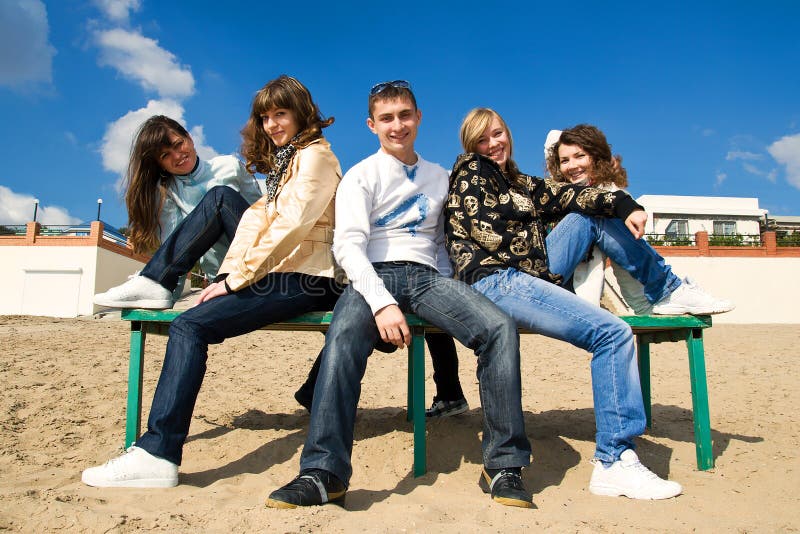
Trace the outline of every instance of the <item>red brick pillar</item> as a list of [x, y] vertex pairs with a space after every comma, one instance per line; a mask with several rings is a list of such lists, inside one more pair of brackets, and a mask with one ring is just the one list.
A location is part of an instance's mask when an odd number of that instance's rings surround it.
[[709, 237], [707, 231], [700, 231], [695, 233], [695, 240], [698, 251], [699, 256], [710, 256], [709, 243]]
[[769, 256], [775, 256], [777, 253], [777, 245], [776, 232], [772, 231], [766, 231], [761, 234], [762, 245], [766, 248], [766, 254]]
[[26, 224], [26, 234], [25, 239], [26, 243], [33, 244], [36, 240], [36, 236], [38, 236], [41, 228], [41, 225], [37, 222], [30, 222]]
[[99, 244], [101, 242], [103, 234], [103, 229], [104, 227], [102, 222], [98, 220], [91, 222], [90, 227], [90, 237], [95, 244]]

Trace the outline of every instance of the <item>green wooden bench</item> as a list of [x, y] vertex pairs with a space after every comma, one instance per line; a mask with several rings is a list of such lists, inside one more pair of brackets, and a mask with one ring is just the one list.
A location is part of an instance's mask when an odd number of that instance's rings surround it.
[[[650, 358], [650, 343], [685, 341], [688, 350], [697, 462], [698, 469], [707, 470], [714, 466], [711, 439], [703, 339], [703, 330], [712, 325], [710, 316], [622, 316], [636, 334], [640, 377], [648, 426], [651, 426]], [[170, 321], [180, 314], [179, 310], [152, 311], [148, 310], [123, 310], [121, 319], [131, 321], [130, 353], [125, 440], [125, 448], [129, 447], [140, 435], [145, 342], [147, 334], [167, 335]], [[408, 420], [412, 422], [414, 447], [413, 472], [416, 477], [426, 473], [425, 402], [425, 356], [424, 333], [440, 331], [414, 315], [407, 314], [406, 319], [412, 332], [412, 342], [408, 349]], [[299, 316], [289, 321], [265, 326], [263, 330], [304, 331], [326, 331], [332, 319], [332, 312], [314, 312]], [[530, 333], [522, 329], [519, 333]]]

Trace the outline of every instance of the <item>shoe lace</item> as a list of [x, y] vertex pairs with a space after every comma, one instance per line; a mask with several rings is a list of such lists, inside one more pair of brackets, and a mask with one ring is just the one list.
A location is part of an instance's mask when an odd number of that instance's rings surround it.
[[508, 486], [515, 488], [523, 488], [523, 484], [520, 472], [510, 469], [502, 469], [495, 477], [495, 484], [502, 481], [503, 485]]
[[639, 461], [637, 460], [636, 462], [628, 465], [627, 467], [632, 470], [637, 472], [639, 474], [644, 478], [649, 479], [658, 479], [659, 477]]
[[115, 472], [116, 472], [121, 463], [125, 461], [129, 454], [135, 450], [135, 446], [133, 445], [124, 450], [124, 452], [120, 455], [115, 457], [108, 460], [103, 466]]
[[308, 489], [312, 489], [317, 490], [317, 485], [313, 479], [313, 475], [300, 475], [288, 484], [285, 489], [297, 490]]

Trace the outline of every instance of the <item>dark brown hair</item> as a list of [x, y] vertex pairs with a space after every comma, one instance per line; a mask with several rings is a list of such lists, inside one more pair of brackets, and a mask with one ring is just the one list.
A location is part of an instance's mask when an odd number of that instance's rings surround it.
[[571, 128], [563, 130], [558, 140], [549, 151], [546, 163], [548, 172], [556, 181], [569, 183], [569, 179], [560, 172], [560, 159], [558, 153], [558, 149], [562, 144], [578, 146], [592, 158], [594, 167], [591, 174], [592, 185], [597, 186], [613, 184], [621, 188], [627, 187], [627, 173], [622, 164], [622, 157], [618, 155], [612, 155], [611, 147], [602, 131], [594, 126], [586, 124], [580, 124]]
[[376, 94], [370, 94], [368, 100], [368, 114], [371, 119], [374, 119], [373, 114], [376, 102], [380, 101], [399, 100], [409, 100], [412, 104], [415, 111], [417, 110], [417, 105], [415, 97], [411, 89], [409, 88], [387, 85], [386, 87]]
[[170, 133], [191, 140], [189, 133], [179, 122], [162, 115], [155, 115], [146, 120], [137, 131], [131, 149], [128, 167], [123, 183], [125, 198], [129, 221], [129, 241], [135, 252], [150, 252], [160, 245], [159, 216], [167, 186], [173, 178], [170, 174], [164, 171], [159, 162], [159, 155], [163, 149], [171, 146]]
[[262, 115], [268, 111], [277, 108], [283, 108], [291, 111], [298, 125], [299, 140], [291, 144], [298, 148], [302, 148], [312, 141], [322, 136], [321, 130], [335, 122], [333, 117], [323, 119], [318, 107], [313, 101], [310, 93], [306, 87], [295, 78], [286, 75], [282, 75], [268, 83], [256, 93], [253, 100], [249, 119], [241, 131], [243, 140], [240, 151], [244, 159], [247, 170], [253, 174], [257, 172], [264, 174], [272, 170], [274, 163], [274, 154], [277, 148], [270, 137], [264, 132]]

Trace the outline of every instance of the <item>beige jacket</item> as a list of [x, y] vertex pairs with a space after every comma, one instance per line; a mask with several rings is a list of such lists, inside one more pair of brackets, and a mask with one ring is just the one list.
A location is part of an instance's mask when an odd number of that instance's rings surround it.
[[275, 199], [268, 205], [265, 195], [256, 201], [242, 216], [232, 243], [219, 270], [219, 274], [227, 274], [226, 283], [233, 292], [255, 283], [271, 272], [296, 272], [319, 276], [335, 277], [333, 256], [331, 250], [334, 222], [334, 196], [341, 177], [341, 168], [327, 141], [321, 137], [295, 153], [277, 190]]

